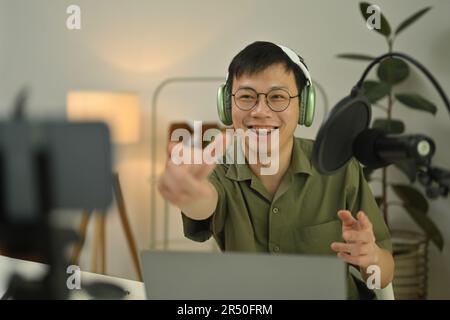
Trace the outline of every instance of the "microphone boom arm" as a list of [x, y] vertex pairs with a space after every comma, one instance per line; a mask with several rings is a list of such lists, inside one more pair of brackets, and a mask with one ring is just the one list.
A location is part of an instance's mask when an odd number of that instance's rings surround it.
[[411, 63], [416, 66], [420, 70], [421, 70], [430, 81], [438, 92], [444, 102], [450, 115], [450, 103], [448, 98], [444, 91], [438, 82], [428, 70], [419, 62], [413, 58], [403, 53], [395, 52], [391, 53], [387, 53], [380, 56], [376, 58], [368, 65], [360, 79], [356, 85], [357, 89], [361, 89], [364, 81], [371, 69], [377, 64], [384, 59], [388, 57], [398, 57], [403, 59]]

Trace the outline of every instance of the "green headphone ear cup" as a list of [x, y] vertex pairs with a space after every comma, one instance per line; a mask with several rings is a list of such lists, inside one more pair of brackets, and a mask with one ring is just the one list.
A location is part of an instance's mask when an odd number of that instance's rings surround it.
[[304, 125], [308, 127], [312, 125], [314, 119], [315, 113], [316, 96], [314, 84], [311, 84], [308, 89], [307, 96], [308, 96], [305, 116]]
[[314, 119], [315, 107], [315, 89], [313, 84], [305, 86], [301, 93], [300, 111], [299, 124], [304, 125], [308, 127], [312, 125]]
[[217, 110], [219, 118], [222, 123], [227, 126], [232, 124], [231, 107], [231, 102], [229, 93], [225, 83], [218, 88], [217, 97]]
[[307, 95], [305, 95], [306, 89], [307, 91], [306, 86], [301, 92], [300, 96], [299, 109], [299, 118], [298, 123], [299, 125], [303, 125], [304, 123], [304, 115], [306, 111], [306, 103]]

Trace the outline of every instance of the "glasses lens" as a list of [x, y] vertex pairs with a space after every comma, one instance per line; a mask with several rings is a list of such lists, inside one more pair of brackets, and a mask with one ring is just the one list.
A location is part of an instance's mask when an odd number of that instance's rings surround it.
[[285, 110], [288, 106], [290, 101], [290, 96], [288, 92], [284, 90], [280, 89], [276, 89], [271, 91], [267, 94], [267, 99], [270, 106], [274, 111], [281, 111]]
[[245, 110], [249, 110], [253, 108], [256, 104], [257, 100], [258, 99], [257, 94], [254, 90], [250, 89], [239, 89], [235, 94], [235, 102], [237, 106], [241, 109]]

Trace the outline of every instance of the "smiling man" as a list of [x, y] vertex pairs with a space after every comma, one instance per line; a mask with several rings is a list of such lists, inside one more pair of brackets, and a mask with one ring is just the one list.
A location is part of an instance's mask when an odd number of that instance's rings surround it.
[[[274, 174], [266, 175], [261, 174], [261, 169], [268, 164], [259, 161], [233, 164], [227, 163], [216, 165], [176, 165], [169, 159], [158, 186], [162, 195], [181, 209], [185, 235], [194, 241], [204, 241], [213, 236], [223, 251], [236, 251], [305, 254], [335, 254], [347, 263], [359, 267], [363, 279], [367, 278], [366, 269], [372, 265], [378, 266], [381, 272], [381, 287], [388, 285], [393, 279], [394, 262], [391, 254], [392, 248], [388, 230], [358, 163], [354, 160], [335, 174], [328, 176], [319, 174], [311, 164], [313, 141], [295, 137], [294, 132], [298, 124], [311, 125], [313, 106], [308, 101], [312, 85], [308, 70], [302, 61], [292, 50], [267, 42], [255, 42], [242, 50], [231, 62], [227, 81], [223, 89], [223, 101], [219, 101], [219, 110], [222, 121], [237, 130], [249, 131], [259, 142], [276, 133], [279, 137], [277, 143], [269, 143], [269, 152], [278, 154], [278, 169]], [[349, 275], [349, 298], [363, 298], [369, 291]], [[246, 158], [252, 151], [252, 146], [244, 138], [243, 149]]]

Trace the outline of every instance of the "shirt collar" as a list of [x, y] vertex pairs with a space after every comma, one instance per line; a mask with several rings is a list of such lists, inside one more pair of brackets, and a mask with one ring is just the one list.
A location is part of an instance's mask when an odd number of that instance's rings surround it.
[[[305, 140], [298, 138], [294, 138], [293, 149], [289, 170], [294, 174], [300, 173], [304, 173], [309, 175], [313, 174], [312, 166], [310, 158], [311, 156], [311, 151], [308, 147]], [[228, 168], [225, 176], [233, 180], [240, 181], [250, 180], [254, 175], [250, 168], [247, 164], [227, 164]]]
[[302, 139], [298, 138], [294, 138], [293, 150], [290, 165], [290, 169], [292, 173], [305, 173], [311, 175], [313, 173], [311, 160], [312, 149], [307, 144], [307, 140]]

